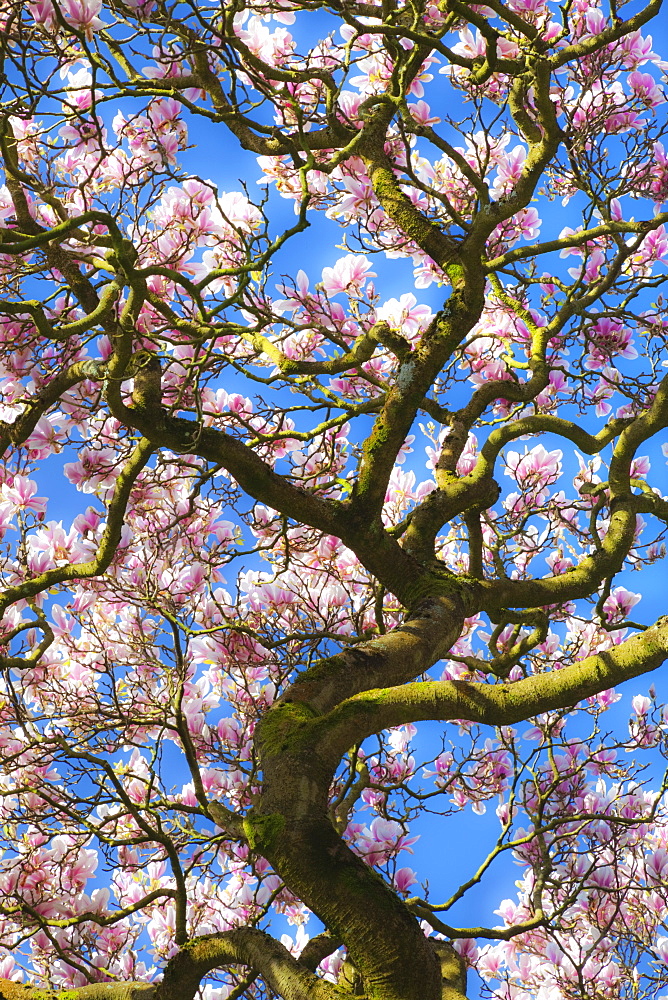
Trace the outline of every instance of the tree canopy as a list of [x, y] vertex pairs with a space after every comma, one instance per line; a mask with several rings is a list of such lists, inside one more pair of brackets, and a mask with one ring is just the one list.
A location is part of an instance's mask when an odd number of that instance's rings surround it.
[[[628, 573], [663, 559], [668, 509], [659, 447], [668, 422], [668, 330], [662, 289], [668, 257], [666, 69], [650, 35], [662, 2], [515, 0], [252, 0], [1, 0], [0, 389], [2, 588], [0, 594], [0, 996], [6, 1000], [212, 1000], [277, 997], [287, 1000], [465, 1000], [469, 967], [497, 1000], [655, 999], [668, 982], [668, 814], [662, 786], [651, 792], [641, 767], [664, 754], [666, 719], [653, 691], [633, 697], [630, 731], [611, 735], [606, 717], [620, 683], [657, 669], [668, 656], [668, 617], [645, 621]], [[517, 899], [500, 901], [499, 924], [457, 925], [457, 904], [506, 856], [518, 863]], [[448, 815], [496, 808], [497, 834], [487, 857], [460, 857], [448, 837]], [[437, 823], [451, 897], [429, 892], [429, 859], [407, 863], [423, 815]], [[239, 164], [238, 190], [222, 191], [219, 172]]]

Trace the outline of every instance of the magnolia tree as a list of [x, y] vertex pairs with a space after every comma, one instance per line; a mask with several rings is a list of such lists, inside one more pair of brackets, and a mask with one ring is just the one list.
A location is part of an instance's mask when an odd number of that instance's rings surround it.
[[[285, 1000], [460, 1000], [482, 993], [500, 1000], [654, 999], [668, 983], [668, 802], [643, 779], [644, 757], [660, 773], [668, 719], [646, 682], [629, 691], [630, 728], [609, 734], [615, 685], [658, 668], [668, 656], [668, 618], [645, 620], [628, 573], [663, 558], [668, 502], [649, 479], [650, 459], [665, 477], [659, 446], [668, 421], [668, 328], [661, 291], [668, 255], [668, 168], [663, 63], [648, 33], [662, 2], [389, 0], [229, 0], [3, 0], [0, 223], [1, 561], [0, 996], [6, 1000], [174, 1000], [281, 997]], [[460, 901], [505, 859], [515, 863], [516, 890], [462, 927]], [[449, 840], [447, 815], [488, 810], [489, 852], [476, 859]], [[258, 167], [246, 188], [224, 193], [203, 151], [214, 149]], [[429, 855], [419, 856], [416, 832], [438, 825], [440, 894], [429, 890]], [[397, 297], [383, 298], [371, 279], [406, 281]]]

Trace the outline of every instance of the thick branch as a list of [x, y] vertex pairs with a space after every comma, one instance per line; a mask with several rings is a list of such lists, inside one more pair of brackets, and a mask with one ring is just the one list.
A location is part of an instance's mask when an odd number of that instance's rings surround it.
[[[136, 428], [149, 439], [154, 447], [165, 447], [182, 454], [195, 454], [229, 471], [243, 489], [255, 499], [283, 512], [288, 517], [341, 538], [356, 554], [366, 568], [408, 608], [415, 604], [417, 587], [423, 585], [430, 574], [384, 530], [379, 520], [370, 523], [367, 509], [355, 504], [322, 498], [277, 473], [252, 448], [223, 431], [182, 418], [172, 417], [159, 408], [128, 408], [117, 398], [109, 398], [111, 412], [126, 425]], [[393, 435], [398, 442], [388, 461], [388, 477], [406, 432]], [[423, 390], [421, 386], [410, 400], [410, 414], [414, 415], [423, 397]], [[408, 428], [413, 420], [406, 417]]]
[[102, 377], [104, 365], [89, 358], [74, 364], [50, 380], [39, 394], [28, 401], [26, 410], [12, 423], [0, 421], [0, 454], [4, 454], [5, 450], [11, 445], [20, 445], [28, 438], [35, 428], [41, 416], [60, 399], [65, 392], [87, 378], [98, 379]]
[[345, 1000], [350, 997], [345, 991], [317, 977], [303, 965], [279, 942], [264, 932], [250, 927], [240, 927], [227, 932], [203, 936], [192, 940], [168, 963], [163, 979], [155, 995], [155, 1000], [193, 1000], [205, 976], [214, 969], [239, 964], [249, 966], [258, 973], [269, 987], [285, 1000]]
[[337, 950], [342, 944], [341, 940], [334, 937], [328, 933], [324, 932], [309, 940], [300, 955], [299, 958], [300, 963], [313, 972], [323, 960]]
[[393, 165], [380, 144], [372, 154], [363, 157], [376, 197], [388, 216], [410, 241], [417, 244], [444, 272], [450, 264], [460, 261], [455, 242], [415, 207], [408, 197], [401, 189]]
[[441, 589], [440, 596], [428, 598], [417, 604], [413, 613], [394, 630], [320, 661], [302, 674], [269, 712], [261, 727], [264, 734], [271, 725], [273, 741], [281, 729], [280, 714], [296, 703], [309, 713], [318, 715], [329, 711], [345, 699], [373, 687], [398, 685], [420, 675], [448, 651], [459, 636], [465, 618], [473, 614], [484, 600], [484, 585], [474, 580], [461, 580], [445, 577], [429, 579], [434, 590]]
[[[458, 681], [418, 682], [393, 688], [365, 692], [353, 697], [313, 724], [311, 746], [321, 757], [326, 756], [333, 771], [346, 751], [368, 737], [387, 728], [425, 720], [463, 720], [493, 726], [511, 725], [546, 712], [565, 708], [623, 682], [656, 669], [668, 658], [668, 617], [663, 617], [651, 628], [606, 651], [595, 654], [560, 670], [554, 670], [511, 683], [489, 684]], [[319, 728], [321, 735], [320, 740], [314, 735]]]
[[572, 45], [566, 47], [551, 57], [551, 63], [555, 69], [573, 60], [582, 58], [591, 53], [599, 51], [613, 42], [622, 38], [638, 30], [659, 14], [664, 0], [652, 0], [643, 10], [627, 20], [615, 24], [599, 33], [588, 37]]
[[158, 1000], [157, 987], [152, 984], [138, 982], [120, 983], [111, 982], [95, 984], [73, 989], [55, 990], [18, 983], [7, 979], [0, 979], [0, 1000]]

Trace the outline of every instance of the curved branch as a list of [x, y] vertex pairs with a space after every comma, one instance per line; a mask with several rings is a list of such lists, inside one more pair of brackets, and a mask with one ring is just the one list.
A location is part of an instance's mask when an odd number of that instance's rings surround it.
[[249, 966], [260, 975], [270, 988], [285, 1000], [350, 1000], [350, 995], [339, 987], [319, 978], [297, 959], [279, 942], [263, 931], [249, 927], [240, 927], [229, 931], [195, 938], [183, 947], [168, 963], [163, 979], [157, 988], [154, 1000], [193, 1000], [205, 976], [214, 969], [239, 964]]
[[78, 988], [63, 990], [56, 990], [28, 985], [5, 979], [0, 979], [0, 1000], [157, 1000], [157, 985], [139, 982], [117, 983], [111, 982], [94, 984]]
[[580, 59], [589, 54], [599, 51], [613, 42], [639, 29], [660, 13], [664, 0], [652, 0], [645, 8], [632, 17], [620, 24], [616, 24], [571, 46], [567, 46], [551, 58], [551, 64], [555, 69], [575, 59]]
[[407, 239], [419, 246], [443, 271], [447, 271], [448, 265], [459, 263], [460, 259], [455, 242], [415, 207], [408, 197], [401, 189], [393, 166], [383, 147], [385, 137], [384, 132], [380, 142], [376, 143], [376, 148], [362, 156], [376, 197], [387, 215], [405, 235]]
[[651, 220], [637, 222], [633, 221], [617, 221], [611, 220], [567, 236], [525, 247], [515, 248], [486, 262], [484, 266], [487, 272], [496, 271], [519, 261], [533, 259], [537, 256], [566, 249], [583, 246], [597, 239], [610, 235], [625, 235], [631, 233], [644, 235], [655, 230], [668, 221], [668, 212], [656, 214]]
[[[436, 536], [445, 524], [460, 514], [473, 514], [489, 508], [498, 500], [501, 492], [499, 485], [492, 479], [478, 476], [473, 474], [459, 478], [453, 474], [449, 476], [437, 475], [438, 487], [423, 500], [412, 513], [408, 527], [403, 537], [403, 548], [423, 560], [434, 557]], [[482, 576], [482, 571], [478, 574], [471, 571], [472, 575]]]
[[61, 583], [78, 579], [94, 577], [104, 572], [110, 564], [116, 552], [119, 544], [129, 497], [138, 476], [148, 461], [153, 451], [153, 444], [143, 437], [136, 446], [126, 464], [118, 475], [114, 492], [108, 511], [107, 523], [95, 557], [87, 562], [74, 563], [61, 567], [56, 567], [5, 590], [0, 597], [0, 615], [13, 603], [18, 600], [26, 600]]
[[[165, 447], [180, 454], [194, 454], [230, 472], [242, 489], [256, 500], [281, 511], [288, 517], [342, 539], [356, 554], [365, 567], [408, 608], [415, 604], [415, 589], [429, 574], [382, 526], [379, 520], [370, 523], [368, 511], [355, 503], [322, 498], [278, 473], [255, 451], [240, 440], [217, 428], [207, 427], [188, 419], [170, 416], [161, 408], [131, 408], [123, 405], [115, 385], [110, 387], [108, 397], [110, 410], [123, 424], [137, 429], [149, 439], [154, 447]], [[424, 390], [421, 382], [414, 404], [412, 398], [410, 411], [413, 415], [422, 402]], [[405, 438], [407, 431], [397, 435], [398, 443], [389, 463], [388, 476], [394, 463], [394, 458]]]
[[[434, 539], [442, 526], [458, 514], [470, 514], [492, 506], [499, 496], [499, 489], [493, 478], [495, 461], [502, 447], [518, 437], [545, 432], [558, 434], [572, 441], [586, 454], [594, 454], [600, 451], [618, 434], [632, 423], [633, 419], [613, 419], [597, 435], [590, 435], [581, 427], [573, 422], [549, 414], [526, 416], [492, 431], [483, 446], [475, 467], [468, 475], [457, 478], [454, 474], [437, 473], [438, 489], [429, 494], [412, 513], [402, 543], [404, 549], [422, 559], [433, 556]], [[466, 426], [454, 420], [450, 436], [444, 444], [438, 466], [455, 463], [466, 439]], [[452, 439], [454, 459], [451, 463], [444, 462], [446, 448]], [[517, 388], [510, 383], [510, 389], [516, 388], [522, 393], [530, 386], [530, 381]], [[472, 575], [483, 575], [472, 571]]]
[[39, 394], [28, 401], [26, 410], [12, 423], [0, 421], [0, 455], [11, 445], [20, 445], [28, 438], [35, 428], [41, 416], [53, 405], [58, 402], [65, 392], [87, 378], [98, 379], [103, 377], [104, 363], [96, 362], [91, 359], [85, 359], [70, 366], [52, 379]]
[[333, 936], [326, 932], [324, 932], [310, 939], [305, 946], [299, 957], [299, 962], [314, 973], [322, 961], [338, 949], [342, 944], [341, 940]]
[[397, 456], [417, 414], [441, 369], [455, 348], [478, 319], [481, 305], [477, 300], [477, 289], [471, 290], [466, 283], [458, 279], [464, 288], [454, 289], [443, 310], [435, 316], [417, 349], [402, 359], [393, 387], [387, 394], [382, 408], [375, 422], [371, 433], [364, 442], [351, 504], [353, 514], [368, 523], [369, 519], [379, 518], [384, 501], [387, 485]]
[[539, 606], [583, 597], [592, 592], [604, 578], [619, 571], [633, 543], [635, 533], [637, 504], [643, 499], [631, 494], [631, 464], [639, 446], [668, 425], [668, 376], [664, 376], [649, 408], [624, 427], [614, 450], [610, 465], [609, 481], [611, 496], [609, 527], [596, 552], [580, 561], [579, 565], [561, 576], [538, 580], [516, 581], [500, 581], [499, 587], [505, 594], [507, 606]]
[[269, 711], [261, 724], [258, 738], [260, 742], [268, 737], [275, 743], [284, 727], [292, 728], [294, 722], [293, 713], [298, 702], [300, 711], [310, 717], [331, 711], [335, 706], [359, 693], [381, 685], [392, 687], [406, 682], [424, 672], [449, 650], [460, 634], [464, 619], [474, 613], [484, 600], [485, 591], [478, 581], [441, 578], [433, 582], [430, 576], [430, 585], [437, 589], [438, 584], [445, 593], [422, 600], [404, 622], [392, 631], [320, 661], [301, 674]]
[[283, 375], [293, 376], [298, 375], [338, 374], [353, 369], [370, 360], [378, 344], [388, 337], [390, 330], [386, 321], [381, 320], [360, 335], [343, 355], [331, 357], [324, 361], [297, 360], [289, 358], [268, 338], [260, 334], [247, 334], [248, 338], [256, 349], [262, 352], [275, 363]]
[[546, 712], [566, 708], [618, 684], [656, 669], [668, 658], [668, 615], [647, 630], [606, 651], [594, 654], [565, 668], [540, 674], [511, 683], [489, 684], [460, 681], [421, 682], [360, 693], [341, 704], [322, 719], [314, 720], [311, 729], [311, 747], [334, 771], [344, 753], [352, 746], [384, 729], [425, 720], [457, 721], [462, 720], [493, 726], [511, 725]]
[[585, 453], [591, 455], [599, 452], [636, 419], [634, 418], [613, 418], [595, 435], [591, 435], [578, 424], [551, 414], [537, 414], [522, 417], [492, 431], [480, 450], [480, 455], [473, 471], [470, 475], [482, 479], [493, 474], [495, 461], [502, 448], [511, 441], [523, 436], [544, 433], [551, 433], [568, 439]]

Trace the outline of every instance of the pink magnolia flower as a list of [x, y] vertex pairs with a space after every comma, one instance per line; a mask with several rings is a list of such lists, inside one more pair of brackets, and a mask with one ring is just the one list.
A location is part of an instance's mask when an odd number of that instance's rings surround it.
[[10, 955], [5, 955], [0, 961], [0, 978], [13, 979], [19, 981], [23, 980], [21, 970], [17, 968], [14, 958]]
[[62, 413], [53, 413], [41, 417], [26, 442], [31, 459], [44, 459], [49, 455], [60, 451], [64, 438], [63, 429], [67, 422]]
[[309, 940], [309, 934], [306, 932], [304, 924], [300, 924], [297, 929], [294, 940], [288, 933], [281, 936], [281, 942], [294, 957], [298, 958]]
[[664, 886], [668, 875], [668, 851], [662, 848], [659, 848], [651, 853], [645, 860], [645, 864], [646, 876], [649, 883], [658, 886]]
[[606, 263], [605, 253], [598, 248], [588, 253], [582, 264], [577, 267], [569, 268], [568, 273], [574, 281], [580, 280], [587, 284], [592, 284], [600, 277], [601, 271], [604, 267]]
[[616, 369], [607, 367], [602, 371], [600, 380], [594, 388], [586, 390], [586, 394], [596, 405], [595, 412], [598, 417], [606, 416], [611, 412], [612, 406], [606, 401], [615, 395], [616, 391], [615, 384], [621, 380], [621, 376]]
[[620, 586], [614, 589], [606, 600], [603, 606], [604, 611], [611, 622], [620, 621], [628, 617], [632, 609], [641, 599], [641, 595], [629, 591], [625, 588]]
[[412, 117], [421, 125], [430, 125], [435, 124], [441, 121], [440, 117], [431, 114], [431, 107], [424, 101], [420, 99], [417, 103], [408, 105], [408, 109]]
[[417, 727], [411, 723], [406, 725], [390, 730], [389, 743], [395, 752], [400, 753], [405, 753], [412, 739], [417, 733]]
[[488, 946], [483, 948], [476, 964], [476, 971], [484, 980], [488, 981], [492, 979], [498, 978], [504, 963], [504, 959], [502, 951], [496, 946]]
[[66, 113], [70, 114], [77, 112], [81, 113], [90, 109], [93, 103], [93, 98], [98, 99], [102, 96], [101, 92], [92, 89], [93, 79], [90, 70], [90, 65], [87, 63], [75, 72], [67, 70], [66, 99], [63, 103], [63, 107]]
[[64, 471], [67, 478], [79, 489], [86, 493], [106, 491], [114, 485], [118, 471], [118, 454], [113, 448], [91, 448], [85, 447], [79, 452], [79, 461], [65, 464]]
[[68, 862], [66, 869], [67, 878], [70, 886], [74, 891], [80, 891], [97, 870], [99, 860], [97, 851], [88, 849], [81, 848], [77, 853], [74, 859]]
[[324, 267], [322, 273], [322, 284], [324, 289], [328, 294], [335, 295], [341, 292], [347, 292], [351, 294], [361, 294], [362, 287], [367, 278], [374, 277], [377, 273], [370, 271], [371, 263], [365, 255], [348, 254], [344, 257], [340, 258], [333, 267]]
[[272, 66], [278, 66], [285, 62], [294, 49], [294, 42], [289, 32], [283, 28], [278, 28], [273, 31], [256, 16], [252, 16], [245, 22], [245, 27], [241, 27], [241, 22], [246, 19], [247, 14], [235, 17], [235, 33], [248, 47], [254, 55], [258, 56], [262, 61]]
[[393, 883], [398, 892], [403, 894], [407, 894], [410, 887], [418, 882], [415, 872], [411, 868], [403, 867], [396, 871], [393, 879]]
[[51, 0], [33, 0], [27, 5], [36, 22], [44, 26], [46, 29], [51, 30], [56, 27], [57, 22], [56, 14]]
[[98, 30], [105, 25], [98, 16], [102, 7], [102, 0], [59, 0], [59, 6], [64, 19], [76, 29], [84, 33], [89, 41], [93, 38], [94, 31]]
[[642, 479], [649, 471], [652, 467], [648, 455], [638, 455], [631, 463], [631, 479]]
[[630, 330], [617, 318], [602, 317], [588, 330], [589, 344], [589, 354], [584, 365], [591, 370], [596, 370], [604, 367], [617, 357], [622, 357], [628, 359], [634, 359], [639, 356], [633, 345], [633, 341]]
[[[658, 262], [667, 263], [668, 253], [668, 234], [664, 226], [660, 226], [648, 234], [643, 240], [639, 248], [632, 254], [627, 267], [632, 273], [646, 275], [650, 275], [653, 270], [653, 264]], [[658, 188], [656, 193], [652, 184], [651, 192], [653, 196], [657, 196]]]
[[624, 131], [633, 126], [637, 116], [634, 112], [627, 110], [628, 99], [619, 80], [611, 82], [594, 78], [573, 103], [572, 117], [573, 125], [577, 129], [586, 129], [600, 125], [609, 133]]
[[573, 560], [568, 557], [564, 557], [563, 550], [559, 549], [552, 552], [546, 557], [545, 561], [554, 576], [559, 576], [568, 571], [574, 564]]
[[633, 92], [634, 96], [641, 100], [646, 106], [652, 108], [658, 106], [666, 101], [664, 93], [662, 89], [650, 74], [634, 71], [628, 75], [627, 81]]
[[34, 481], [22, 476], [17, 476], [0, 486], [0, 504], [6, 504], [13, 514], [19, 511], [30, 511], [42, 517], [45, 513], [48, 501], [46, 497], [35, 496], [38, 487]]
[[619, 59], [626, 68], [633, 70], [647, 62], [659, 62], [658, 56], [652, 52], [652, 36], [643, 37], [639, 29], [621, 38], [614, 47], [614, 57]]
[[11, 196], [6, 185], [0, 185], [0, 228], [9, 228], [7, 223], [15, 217], [15, 210]]
[[411, 293], [403, 293], [399, 299], [393, 298], [389, 299], [380, 307], [376, 311], [377, 318], [386, 320], [391, 327], [395, 329], [413, 343], [427, 327], [433, 318], [433, 314], [430, 308], [425, 305], [418, 304], [415, 296]]
[[353, 176], [346, 175], [343, 179], [336, 205], [327, 214], [335, 218], [341, 216], [345, 219], [354, 218], [361, 214], [369, 214], [378, 207], [378, 202], [370, 180], [363, 168]]
[[496, 200], [511, 191], [521, 176], [526, 159], [526, 151], [525, 147], [518, 145], [509, 152], [505, 152], [497, 164], [497, 177], [489, 193]]
[[[216, 225], [220, 226], [226, 238], [231, 238], [231, 231], [241, 230], [246, 233], [252, 233], [261, 225], [262, 219], [260, 211], [241, 191], [223, 192], [218, 195], [217, 204], [212, 206], [213, 233], [221, 233], [220, 229], [214, 229]], [[203, 190], [201, 196], [198, 191], [204, 188], [212, 195], [211, 189], [204, 185], [198, 185], [196, 190], [192, 181], [184, 181], [184, 189], [190, 198], [194, 194], [207, 198]]]
[[503, 247], [512, 245], [521, 238], [534, 239], [539, 233], [542, 222], [536, 208], [524, 208], [518, 213], [496, 227], [491, 236], [489, 242], [490, 248], [502, 243], [497, 252], [501, 252]]
[[166, 959], [170, 957], [178, 951], [178, 947], [174, 942], [176, 919], [175, 906], [170, 900], [152, 911], [150, 920], [145, 927], [158, 955]]
[[[423, 63], [418, 73], [413, 78], [407, 94], [420, 98], [424, 96], [424, 84], [433, 80], [433, 75], [427, 71], [431, 65], [439, 61], [435, 56], [428, 56]], [[401, 44], [407, 49], [413, 45], [406, 40], [402, 40]]]
[[526, 448], [523, 456], [516, 452], [509, 452], [506, 457], [506, 475], [512, 476], [524, 492], [541, 492], [549, 485], [554, 484], [561, 474], [561, 468], [562, 450], [548, 452], [541, 444], [530, 450]]
[[363, 122], [359, 118], [358, 111], [363, 99], [362, 95], [349, 90], [344, 90], [339, 94], [339, 98], [337, 103], [339, 111], [338, 115], [339, 119], [359, 129], [363, 126]]
[[611, 749], [607, 750], [603, 749], [597, 751], [591, 755], [586, 764], [588, 771], [595, 776], [610, 772], [610, 767], [615, 765], [617, 761], [617, 752]]
[[355, 842], [355, 847], [368, 863], [372, 865], [381, 864], [402, 850], [410, 850], [411, 845], [417, 841], [419, 837], [408, 837], [399, 823], [393, 820], [386, 820], [379, 817], [373, 820], [370, 828], [365, 827]]
[[638, 716], [642, 717], [646, 715], [652, 706], [652, 700], [646, 696], [637, 695], [632, 698], [632, 706], [634, 711]]
[[78, 538], [77, 533], [73, 528], [66, 532], [61, 522], [49, 521], [37, 531], [28, 535], [28, 563], [33, 573], [38, 573], [55, 566], [62, 566], [89, 558], [91, 553], [91, 546], [81, 544]]

